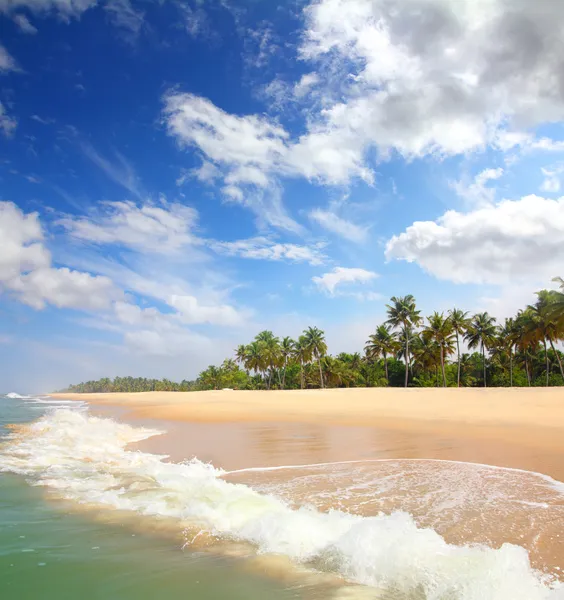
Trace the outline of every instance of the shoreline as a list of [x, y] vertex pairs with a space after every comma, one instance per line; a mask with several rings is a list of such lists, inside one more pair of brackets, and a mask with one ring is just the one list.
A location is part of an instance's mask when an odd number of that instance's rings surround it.
[[[53, 398], [88, 401], [100, 415], [106, 413], [135, 425], [147, 425], [168, 430], [165, 435], [149, 439], [137, 445], [138, 449], [170, 456], [172, 460], [181, 460], [195, 456], [227, 469], [258, 466], [277, 466], [288, 463], [290, 457], [295, 464], [384, 457], [405, 458], [414, 457], [480, 463], [539, 472], [564, 482], [564, 445], [561, 438], [564, 425], [564, 388], [417, 389], [354, 388], [334, 390], [177, 392], [147, 392], [127, 394], [49, 394]], [[261, 449], [268, 437], [267, 452]]]

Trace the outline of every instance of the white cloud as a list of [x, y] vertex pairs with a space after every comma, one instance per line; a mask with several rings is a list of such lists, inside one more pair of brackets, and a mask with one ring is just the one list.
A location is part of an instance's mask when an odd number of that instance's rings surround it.
[[64, 21], [67, 21], [73, 18], [79, 19], [82, 13], [98, 4], [98, 0], [0, 0], [0, 12], [9, 13], [21, 8], [27, 9], [33, 13], [42, 16], [46, 16], [50, 14], [54, 14]]
[[113, 25], [129, 31], [133, 36], [137, 36], [143, 26], [144, 20], [144, 13], [134, 9], [129, 0], [107, 0], [104, 8], [107, 12]]
[[320, 81], [320, 77], [315, 73], [309, 73], [303, 75], [298, 83], [294, 87], [293, 92], [295, 97], [300, 98], [307, 94], [311, 89], [314, 86]]
[[76, 308], [86, 310], [97, 310], [109, 308], [112, 300], [120, 297], [121, 293], [116, 289], [110, 279], [63, 268], [55, 268], [51, 266], [51, 255], [43, 244], [43, 232], [36, 213], [24, 214], [15, 204], [8, 202], [0, 202], [0, 238], [2, 242], [2, 252], [0, 256], [0, 289], [14, 294], [23, 302], [39, 310], [48, 303], [63, 308]]
[[5, 137], [11, 137], [16, 129], [18, 122], [16, 118], [11, 116], [7, 114], [6, 110], [1, 101], [0, 104], [0, 129]]
[[336, 294], [336, 288], [345, 284], [350, 284], [359, 283], [364, 284], [370, 282], [379, 276], [375, 273], [361, 268], [354, 268], [336, 267], [331, 271], [319, 276], [314, 276], [312, 280], [320, 290], [325, 292], [332, 296]]
[[89, 143], [82, 143], [81, 148], [85, 156], [103, 171], [107, 177], [127, 190], [135, 197], [140, 200], [144, 197], [141, 184], [137, 175], [133, 167], [120, 153], [116, 152], [114, 158], [109, 159], [100, 155]]
[[326, 133], [307, 136], [292, 144], [288, 132], [276, 122], [263, 116], [253, 115], [239, 116], [227, 113], [206, 99], [185, 93], [170, 93], [164, 97], [164, 119], [169, 133], [184, 147], [196, 147], [222, 174], [224, 184], [222, 191], [226, 197], [253, 210], [266, 224], [302, 234], [303, 228], [287, 214], [282, 202], [282, 192], [276, 180], [280, 177], [295, 177], [300, 176], [330, 184], [346, 184], [353, 174], [372, 184], [373, 175], [369, 169], [363, 166], [361, 158], [354, 153], [348, 153], [342, 148], [337, 149], [327, 144]]
[[19, 71], [20, 69], [17, 63], [14, 58], [10, 55], [4, 46], [0, 43], [0, 73], [6, 73], [10, 71]]
[[0, 202], [0, 226], [2, 245], [2, 252], [0, 252], [0, 281], [5, 282], [18, 277], [22, 273], [29, 272], [39, 268], [48, 267], [51, 261], [50, 254], [42, 244], [43, 234], [38, 218], [37, 213], [24, 214], [15, 204], [8, 202]]
[[43, 309], [48, 303], [61, 308], [71, 308], [83, 310], [105, 310], [110, 308], [112, 300], [121, 296], [109, 278], [101, 276], [96, 276], [62, 267], [63, 268], [40, 268], [23, 275], [8, 283], [9, 290], [17, 293], [20, 301], [37, 309]]
[[277, 261], [285, 260], [291, 262], [306, 262], [312, 265], [319, 265], [324, 263], [325, 257], [322, 252], [324, 244], [318, 244], [311, 246], [306, 246], [289, 243], [278, 243], [264, 237], [257, 237], [248, 239], [231, 242], [211, 242], [210, 247], [216, 252], [230, 256], [236, 256], [244, 258]]
[[25, 15], [21, 14], [16, 14], [13, 18], [14, 21], [18, 26], [23, 33], [29, 34], [33, 35], [37, 33], [37, 29], [29, 20]]
[[[268, 172], [278, 163], [286, 152], [285, 140], [289, 137], [287, 133], [281, 126], [271, 123], [268, 119], [254, 115], [240, 117], [225, 112], [206, 99], [189, 94], [173, 94], [164, 97], [165, 106], [164, 111], [168, 131], [183, 145], [197, 147], [213, 162], [224, 167], [230, 172], [246, 167], [252, 167]], [[238, 180], [245, 183], [244, 176]], [[255, 183], [253, 179], [248, 183]]]
[[362, 243], [366, 241], [368, 233], [368, 228], [356, 224], [342, 218], [332, 211], [327, 211], [320, 209], [314, 209], [309, 213], [309, 217], [327, 230], [340, 236], [350, 241], [358, 243]]
[[200, 167], [189, 170], [183, 170], [181, 176], [177, 179], [176, 184], [180, 186], [184, 184], [189, 179], [193, 177], [204, 183], [211, 184], [222, 177], [221, 171], [212, 163], [204, 159]]
[[472, 183], [468, 184], [462, 180], [452, 182], [451, 186], [461, 198], [463, 198], [470, 207], [475, 208], [490, 204], [495, 200], [495, 189], [487, 186], [488, 182], [498, 179], [503, 176], [504, 172], [502, 168], [490, 168], [482, 171], [476, 175]]
[[545, 150], [551, 152], [564, 152], [564, 140], [553, 140], [549, 138], [544, 137], [539, 139], [531, 141], [530, 148], [538, 150]]
[[307, 133], [302, 137], [295, 151], [300, 157], [321, 150], [324, 156], [316, 166], [327, 178], [346, 182], [351, 176], [370, 177], [366, 164], [366, 151], [375, 147], [384, 158], [394, 151], [409, 159], [430, 154], [444, 156], [479, 150], [491, 144], [523, 142], [517, 138], [500, 140], [500, 132], [526, 129], [544, 123], [556, 122], [564, 118], [564, 42], [559, 27], [564, 15], [564, 4], [546, 0], [534, 3], [497, 1], [461, 3], [443, 0], [318, 0], [305, 9], [306, 29], [300, 50], [302, 58], [316, 67], [330, 98], [333, 87], [339, 99], [329, 104], [317, 115], [311, 113]]
[[558, 193], [561, 187], [561, 183], [559, 175], [564, 171], [564, 166], [558, 166], [558, 167], [549, 169], [545, 168], [541, 168], [541, 171], [545, 177], [540, 187], [541, 191], [544, 191], [550, 193]]
[[265, 224], [295, 232], [302, 232], [301, 226], [288, 215], [283, 205], [281, 188], [276, 183], [275, 175], [283, 169], [287, 146], [288, 133], [280, 126], [264, 117], [255, 115], [239, 116], [226, 113], [208, 100], [191, 94], [171, 93], [164, 97], [164, 116], [168, 131], [184, 147], [196, 147], [217, 170], [207, 167], [205, 176], [211, 175], [212, 180], [217, 179], [220, 171], [224, 181], [222, 192], [229, 200], [237, 202], [251, 209]]
[[197, 239], [192, 232], [197, 222], [198, 215], [196, 209], [180, 204], [163, 202], [160, 206], [150, 202], [146, 202], [140, 205], [128, 201], [101, 203], [96, 211], [84, 217], [65, 217], [58, 222], [75, 238], [99, 244], [116, 244], [134, 248], [141, 252], [169, 253], [178, 251], [184, 246], [191, 243], [197, 243]]
[[546, 281], [562, 272], [564, 257], [564, 198], [553, 200], [531, 195], [516, 201], [505, 200], [495, 205], [484, 207], [465, 214], [454, 211], [448, 211], [436, 221], [416, 222], [399, 235], [392, 237], [386, 247], [386, 257], [416, 263], [429, 273], [440, 279], [461, 283], [485, 283], [500, 284], [519, 281]]
[[233, 326], [240, 326], [244, 321], [244, 315], [233, 307], [229, 305], [202, 305], [195, 296], [177, 296], [173, 295], [168, 303], [179, 312], [179, 318], [183, 323], [190, 324], [206, 323], [218, 325]]

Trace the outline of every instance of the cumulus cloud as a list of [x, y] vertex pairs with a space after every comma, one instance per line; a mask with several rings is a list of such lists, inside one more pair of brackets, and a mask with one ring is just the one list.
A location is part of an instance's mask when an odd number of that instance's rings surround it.
[[319, 276], [314, 276], [312, 280], [320, 290], [332, 296], [336, 295], [336, 288], [345, 284], [352, 284], [356, 283], [365, 284], [374, 280], [378, 275], [374, 272], [359, 268], [354, 268], [336, 267], [331, 271]]
[[8, 283], [8, 289], [19, 294], [19, 300], [37, 309], [42, 309], [48, 304], [63, 308], [72, 308], [82, 310], [105, 310], [111, 307], [111, 301], [121, 295], [109, 278], [101, 276], [94, 276], [84, 272], [74, 271], [67, 268], [49, 268], [39, 268], [29, 273], [24, 274]]
[[336, 172], [341, 180], [351, 176], [369, 177], [365, 157], [369, 148], [376, 148], [384, 158], [394, 151], [409, 159], [430, 154], [445, 156], [481, 149], [498, 141], [500, 132], [507, 129], [524, 138], [526, 128], [564, 118], [564, 40], [558, 31], [564, 15], [564, 4], [546, 0], [537, 2], [494, 0], [490, 2], [460, 2], [443, 0], [318, 0], [305, 9], [306, 26], [300, 51], [301, 57], [317, 69], [327, 89], [337, 85], [337, 100], [310, 116], [308, 133], [301, 138], [295, 152], [322, 149], [325, 157], [318, 168]]
[[248, 239], [229, 242], [214, 241], [210, 243], [210, 247], [216, 252], [230, 256], [236, 256], [244, 258], [276, 261], [301, 262], [305, 262], [311, 265], [322, 265], [326, 258], [322, 252], [324, 244], [318, 244], [310, 246], [299, 245], [291, 243], [280, 243], [264, 237], [257, 237]]
[[365, 242], [368, 234], [368, 228], [358, 225], [339, 216], [334, 212], [320, 209], [314, 209], [308, 214], [311, 219], [327, 230], [352, 242], [361, 243]]
[[6, 109], [0, 101], [0, 129], [5, 137], [11, 138], [17, 126], [18, 122], [16, 118], [7, 114]]
[[168, 253], [175, 252], [187, 244], [196, 243], [197, 239], [192, 232], [196, 225], [198, 216], [196, 209], [181, 204], [164, 202], [160, 205], [148, 202], [139, 205], [134, 202], [106, 202], [101, 204], [98, 209], [87, 216], [68, 216], [58, 221], [74, 238], [98, 244], [116, 244], [132, 248], [144, 252]]
[[386, 245], [386, 257], [416, 263], [426, 271], [440, 279], [461, 283], [483, 283], [500, 284], [521, 281], [545, 281], [561, 273], [564, 262], [564, 198], [553, 200], [533, 195], [529, 195], [516, 201], [507, 200], [466, 213], [449, 210], [436, 221], [416, 222], [399, 235], [392, 237]]
[[0, 238], [2, 242], [2, 252], [0, 256], [0, 290], [12, 293], [21, 301], [37, 309], [44, 308], [47, 303], [62, 308], [73, 308], [87, 310], [109, 309], [112, 301], [121, 295], [109, 278], [63, 268], [55, 268], [51, 266], [51, 255], [43, 244], [43, 234], [37, 213], [24, 214], [15, 204], [8, 202], [0, 202]]

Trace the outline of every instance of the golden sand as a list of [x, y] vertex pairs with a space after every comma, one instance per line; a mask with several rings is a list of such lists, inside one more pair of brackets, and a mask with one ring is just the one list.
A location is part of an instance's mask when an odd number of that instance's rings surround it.
[[353, 425], [379, 424], [395, 420], [482, 425], [529, 426], [560, 428], [564, 426], [564, 388], [495, 388], [485, 389], [467, 388], [463, 389], [447, 388], [361, 388], [318, 390], [260, 391], [158, 392], [97, 394], [51, 394], [55, 398], [84, 400], [93, 403], [125, 406], [135, 410], [139, 416], [171, 420], [219, 422], [248, 421], [270, 421], [319, 422]]
[[[85, 400], [129, 421], [150, 423], [169, 432], [166, 436], [154, 438], [143, 443], [142, 447], [180, 459], [194, 455], [228, 469], [243, 467], [382, 458], [433, 458], [474, 462], [538, 471], [564, 481], [564, 388], [412, 389], [353, 388], [349, 389], [274, 391], [150, 392], [126, 394], [52, 394], [57, 398]], [[112, 407], [121, 406], [117, 415]]]

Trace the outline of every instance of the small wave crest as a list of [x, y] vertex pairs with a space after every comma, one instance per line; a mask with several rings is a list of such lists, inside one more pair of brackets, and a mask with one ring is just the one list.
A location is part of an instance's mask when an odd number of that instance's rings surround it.
[[28, 399], [32, 398], [32, 396], [22, 395], [19, 394], [14, 392], [9, 392], [11, 393], [6, 394], [6, 397], [12, 399]]
[[296, 509], [275, 496], [259, 492], [244, 484], [228, 482], [222, 478], [224, 472], [195, 459], [184, 463], [165, 462], [164, 457], [126, 449], [127, 445], [163, 433], [158, 430], [132, 427], [112, 420], [93, 417], [86, 413], [59, 408], [13, 435], [0, 448], [0, 471], [17, 473], [28, 477], [34, 484], [47, 486], [60, 496], [80, 503], [100, 505], [146, 515], [167, 517], [178, 521], [180, 527], [190, 526], [224, 539], [252, 543], [259, 553], [282, 554], [305, 566], [336, 573], [350, 581], [370, 586], [384, 597], [436, 600], [553, 600], [564, 598], [558, 586], [532, 569], [525, 548], [506, 543], [498, 549], [478, 545], [460, 546], [449, 544], [434, 530], [419, 528], [412, 517], [404, 512], [365, 517], [335, 510], [324, 512], [305, 506]]

